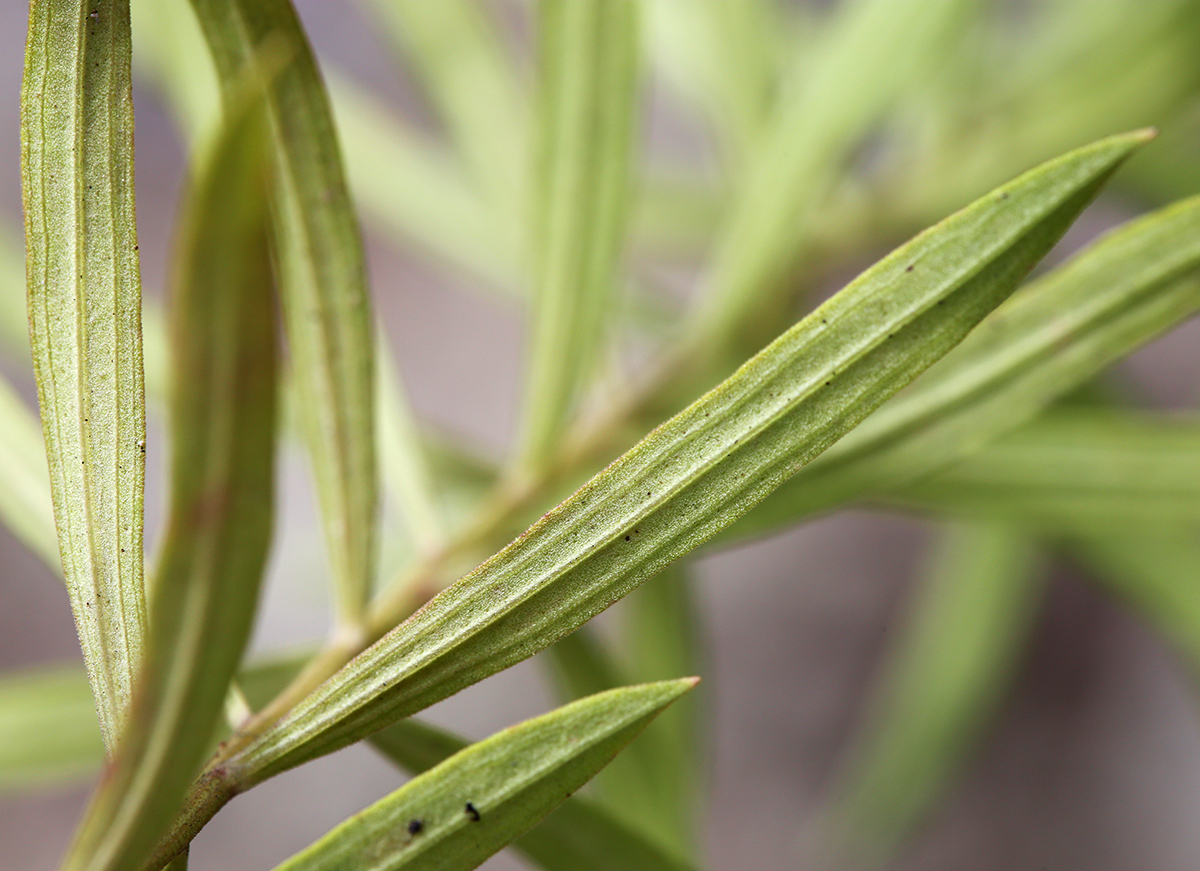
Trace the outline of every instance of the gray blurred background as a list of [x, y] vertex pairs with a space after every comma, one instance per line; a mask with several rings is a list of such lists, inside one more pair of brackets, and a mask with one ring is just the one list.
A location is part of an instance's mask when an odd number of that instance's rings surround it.
[[[964, 776], [897, 867], [908, 869], [1137, 869], [1171, 871], [1195, 868], [1200, 849], [1200, 726], [1192, 684], [1165, 649], [1139, 622], [1062, 566], [1056, 569], [1012, 694]], [[928, 534], [921, 520], [854, 512], [828, 518], [782, 536], [702, 560], [699, 571], [705, 640], [703, 702], [709, 716], [706, 767], [711, 796], [702, 830], [710, 867], [752, 871], [804, 867], [798, 844], [870, 688], [876, 664], [922, 558]], [[500, 307], [369, 237], [372, 279], [417, 410], [425, 417], [495, 449], [504, 446], [514, 423], [523, 331], [517, 311]], [[404, 777], [367, 749], [357, 746], [279, 777], [230, 804], [194, 843], [194, 871], [268, 868], [401, 783]], [[282, 522], [255, 647], [266, 650], [322, 638], [326, 624], [319, 541], [303, 460], [292, 452], [283, 468]], [[43, 566], [0, 528], [0, 669], [80, 659], [65, 592]], [[137, 172], [142, 262], [148, 293], [162, 286], [175, 200], [183, 175], [183, 152], [164, 107], [143, 89], [137, 91]], [[337, 0], [297, 0], [318, 54], [378, 90], [415, 118], [424, 111], [353, 3]], [[87, 795], [87, 784], [34, 795], [0, 796], [0, 868], [21, 871], [55, 868]], [[430, 711], [430, 718], [476, 738], [553, 706], [536, 663], [526, 663], [464, 692]], [[19, 226], [18, 104], [26, 10], [23, 0], [0, 0], [0, 219]], [[1127, 364], [1131, 376], [1163, 405], [1180, 405], [1194, 394], [1198, 331], [1192, 326], [1168, 337]], [[150, 453], [149, 542], [159, 525], [165, 448]], [[669, 114], [654, 107], [656, 135], [688, 139]], [[1115, 217], [1102, 210], [1069, 240], [1076, 245]], [[32, 398], [27, 371], [4, 360], [3, 369]], [[486, 867], [517, 869], [519, 860], [502, 854]]]

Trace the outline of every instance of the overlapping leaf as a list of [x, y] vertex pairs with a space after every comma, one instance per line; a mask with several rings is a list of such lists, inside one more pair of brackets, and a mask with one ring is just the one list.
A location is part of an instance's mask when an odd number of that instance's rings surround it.
[[117, 756], [88, 807], [64, 865], [70, 871], [123, 871], [140, 867], [180, 806], [181, 799], [209, 747], [228, 687], [248, 640], [270, 539], [274, 478], [276, 356], [275, 308], [268, 245], [263, 84], [244, 92], [193, 185], [181, 235], [172, 303], [173, 389], [169, 413], [174, 439], [168, 524], [155, 584], [149, 641], [128, 730], [122, 733]]
[[[551, 644], [727, 525], [843, 435], [871, 411], [950, 348], [1004, 298], [1066, 228], [1120, 161], [1147, 137], [1138, 133], [1115, 137], [1071, 153], [1013, 181], [894, 252], [747, 363], [726, 382], [654, 432], [504, 550], [437, 597], [327, 681], [285, 717], [214, 765], [247, 785], [355, 741]], [[194, 802], [211, 814], [223, 800], [220, 789], [203, 784]]]
[[[515, 849], [544, 871], [686, 871], [686, 867], [636, 831], [623, 824], [597, 803], [581, 796], [572, 796], [541, 822], [513, 842]], [[373, 735], [370, 742], [392, 761], [414, 774], [432, 768], [468, 746], [466, 741], [411, 718], [397, 723]], [[667, 710], [673, 710], [678, 701]]]
[[352, 867], [364, 871], [435, 869], [442, 871], [473, 868], [533, 826], [596, 773], [664, 707], [695, 684], [695, 678], [617, 689], [590, 697], [518, 725], [464, 749], [337, 828], [308, 849], [279, 866], [279, 871], [322, 871]]
[[273, 235], [283, 313], [296, 388], [308, 441], [333, 573], [338, 619], [351, 632], [361, 619], [373, 577], [377, 531], [377, 485], [374, 428], [374, 351], [361, 238], [346, 188], [328, 102], [315, 60], [289, 0], [193, 0], [227, 99], [236, 89], [263, 43], [288, 59], [270, 94]]
[[896, 498], [947, 513], [998, 518], [1014, 523], [1046, 526], [1061, 531], [1091, 532], [1099, 527], [1148, 530], [1182, 524], [1200, 524], [1200, 427], [1192, 418], [1097, 409], [1051, 412], [940, 473], [905, 487]]
[[953, 462], [1024, 423], [1053, 401], [1148, 340], [1173, 327], [1200, 309], [1200, 285], [1187, 275], [1200, 267], [1200, 199], [1192, 198], [1128, 223], [1018, 294], [905, 395], [888, 404], [849, 437], [785, 485], [734, 528], [727, 537], [764, 533], [855, 499], [887, 493]]

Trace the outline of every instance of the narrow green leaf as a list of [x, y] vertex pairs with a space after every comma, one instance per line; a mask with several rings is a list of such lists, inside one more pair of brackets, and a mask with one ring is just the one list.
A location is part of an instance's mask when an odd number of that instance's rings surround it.
[[143, 577], [143, 507], [145, 430], [140, 322], [141, 304], [133, 187], [133, 112], [131, 92], [128, 0], [36, 0], [31, 5], [21, 105], [22, 175], [26, 225], [28, 309], [34, 365], [64, 574], [106, 745], [112, 751], [125, 718], [142, 653], [147, 618]]
[[476, 183], [495, 209], [519, 213], [527, 163], [525, 139], [527, 113], [514, 59], [509, 57], [495, 23], [477, 0], [371, 0], [366, 4], [383, 27], [383, 31], [421, 83]]
[[276, 78], [268, 101], [271, 120], [273, 245], [293, 376], [309, 447], [333, 573], [338, 619], [345, 631], [354, 632], [362, 616], [373, 576], [377, 533], [377, 484], [374, 433], [374, 351], [361, 238], [345, 184], [328, 102], [314, 58], [289, 0], [193, 0], [227, 100], [235, 93], [260, 44], [268, 43], [289, 57], [289, 64]]
[[[1147, 138], [1143, 132], [1103, 140], [1029, 172], [893, 252], [761, 352], [723, 384], [656, 430], [502, 551], [438, 596], [329, 679], [285, 716], [211, 767], [209, 772], [246, 786], [356, 741], [550, 645], [733, 521], [821, 452], [952, 347], [1005, 297], [1062, 233], [1124, 157]], [[204, 782], [196, 798], [197, 820], [214, 811], [226, 797], [219, 784]]]
[[128, 730], [122, 733], [117, 755], [88, 808], [64, 866], [69, 871], [121, 871], [138, 868], [175, 815], [187, 786], [208, 750], [222, 710], [222, 702], [248, 640], [271, 535], [275, 433], [276, 327], [267, 232], [265, 82], [231, 106], [227, 123], [193, 183], [184, 213], [171, 304], [171, 344], [174, 363], [170, 418], [173, 441], [170, 508], [161, 559], [156, 574], [148, 651]]
[[279, 871], [320, 871], [353, 867], [362, 871], [393, 869], [438, 869], [444, 871], [473, 868], [528, 830], [591, 778], [663, 708], [694, 685], [697, 679], [691, 678], [614, 690], [584, 699], [513, 727], [461, 751], [329, 833], [311, 847], [279, 866]]
[[945, 791], [1009, 687], [1021, 648], [1027, 638], [1040, 588], [1030, 543], [1017, 533], [999, 526], [954, 526], [942, 538], [930, 570], [908, 611], [899, 637], [889, 647], [880, 686], [836, 784], [824, 833], [836, 864], [830, 867], [881, 868]]
[[1192, 529], [1183, 530], [1173, 525], [1164, 525], [1154, 532], [1139, 530], [1132, 534], [1122, 534], [1116, 530], [1108, 530], [1102, 535], [1074, 536], [1070, 542], [1070, 550], [1093, 570], [1094, 578], [1141, 615], [1153, 629], [1167, 641], [1194, 674], [1200, 670], [1200, 595], [1196, 585], [1200, 574], [1200, 551]]
[[[673, 761], [673, 750], [657, 721], [597, 776], [596, 784], [599, 800], [612, 815], [675, 857], [691, 857], [695, 850], [686, 825], [681, 825], [681, 815], [685, 820], [690, 806], [666, 806], [683, 784], [666, 782], [669, 776], [681, 774], [672, 764], [660, 769], [660, 762]], [[628, 672], [614, 658], [608, 648], [588, 626], [584, 626], [549, 647], [547, 653], [560, 698], [572, 699], [620, 686], [627, 680]], [[688, 753], [695, 747], [677, 749]]]
[[[617, 819], [597, 803], [576, 795], [569, 798], [541, 822], [513, 842], [513, 847], [535, 865], [547, 871], [686, 871], [687, 867]], [[419, 774], [469, 746], [463, 739], [413, 719], [405, 719], [371, 736], [371, 743], [393, 762], [412, 773]], [[612, 762], [600, 774], [611, 768]]]
[[[626, 653], [626, 673], [637, 682], [665, 679], [669, 675], [701, 673], [697, 624], [699, 611], [694, 600], [694, 578], [688, 564], [675, 563], [640, 587], [626, 599], [626, 619], [622, 648]], [[654, 763], [649, 769], [653, 779], [653, 794], [658, 796], [656, 812], [662, 830], [671, 833], [685, 855], [696, 855], [699, 841], [695, 820], [701, 807], [703, 758], [701, 743], [702, 696], [694, 692], [660, 716], [638, 742], [648, 747]], [[617, 797], [614, 803], [624, 806], [627, 800]], [[629, 764], [618, 759], [617, 766]]]
[[1139, 528], [1147, 531], [1167, 525], [1200, 524], [1200, 424], [1195, 419], [1096, 409], [1051, 412], [934, 476], [907, 486], [897, 493], [899, 502], [934, 507], [938, 512], [1003, 519], [1012, 523], [1086, 532], [1102, 526], [1113, 530]]
[[631, 198], [630, 168], [637, 93], [637, 11], [633, 0], [542, 0], [538, 5], [538, 96], [530, 242], [534, 290], [534, 298], [520, 462], [525, 471], [540, 469], [554, 449], [594, 366], [616, 296], [617, 271]]
[[747, 175], [741, 182], [710, 265], [707, 292], [692, 326], [700, 344], [739, 329], [779, 284], [802, 247], [817, 206], [854, 145], [877, 122], [893, 98], [937, 58], [942, 36], [970, 0], [852, 0], [838, 5], [813, 57], [802, 57], [785, 81], [771, 122], [746, 160]]
[[32, 412], [4, 379], [0, 377], [0, 518], [15, 536], [57, 573], [62, 565], [56, 532], [44, 446], [37, 421]]
[[1047, 405], [1153, 337], [1182, 322], [1200, 307], [1200, 284], [1182, 277], [1200, 267], [1200, 198], [1192, 198], [1128, 223], [1020, 292], [903, 397], [888, 404], [849, 437], [774, 494], [730, 532], [728, 538], [763, 533], [856, 499], [886, 493], [947, 465], [1029, 420]]

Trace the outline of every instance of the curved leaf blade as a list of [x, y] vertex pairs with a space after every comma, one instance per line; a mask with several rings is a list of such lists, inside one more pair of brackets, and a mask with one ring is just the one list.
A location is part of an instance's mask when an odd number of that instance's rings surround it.
[[128, 0], [36, 0], [31, 6], [21, 103], [22, 179], [25, 214], [29, 324], [62, 565], [107, 748], [112, 752], [129, 706], [144, 643], [146, 611], [143, 571], [143, 513], [145, 426], [140, 318], [141, 308], [133, 182], [133, 114], [130, 72], [131, 47]]
[[[545, 819], [513, 842], [513, 847], [530, 861], [545, 871], [686, 871], [687, 867], [617, 819], [597, 803], [576, 795], [567, 799]], [[371, 736], [371, 744], [394, 763], [414, 774], [424, 772], [467, 747], [469, 742], [420, 721], [407, 718]]]
[[89, 805], [63, 867], [69, 871], [116, 871], [140, 867], [177, 811], [186, 788], [209, 749], [229, 685], [248, 641], [270, 539], [274, 476], [277, 346], [267, 223], [262, 90], [245, 93], [238, 112], [232, 112], [192, 187], [182, 229], [171, 312], [174, 377], [169, 415], [175, 440], [167, 530], [156, 578], [148, 651], [128, 730], [122, 736], [118, 754]]
[[726, 539], [761, 534], [859, 498], [884, 494], [945, 466], [1032, 418], [1041, 409], [1151, 338], [1180, 323], [1200, 308], [1200, 285], [1186, 276], [1200, 267], [1200, 198], [1191, 198], [1124, 225], [1059, 268], [1025, 288], [906, 394], [887, 405], [844, 441], [790, 481], [728, 532]]
[[333, 572], [338, 618], [344, 631], [356, 632], [370, 592], [377, 542], [378, 502], [374, 426], [374, 350], [362, 241], [346, 187], [328, 101], [312, 52], [289, 0], [192, 0], [210, 49], [226, 99], [237, 94], [242, 79], [253, 66], [259, 44], [270, 44], [289, 61], [275, 79], [268, 103], [271, 121], [273, 239], [281, 301], [292, 365]]
[[[440, 594], [329, 679], [287, 714], [217, 765], [241, 788], [351, 743], [547, 647], [726, 526], [815, 457], [948, 350], [1005, 297], [1058, 238], [1117, 165], [1147, 137], [1143, 132], [1115, 137], [1078, 150], [1027, 173], [893, 252], [748, 362], [728, 380], [656, 430], [498, 554]], [[224, 786], [206, 782], [196, 803], [203, 817], [228, 797]]]
[[459, 752], [337, 828], [311, 847], [280, 865], [276, 871], [330, 871], [353, 866], [360, 871], [406, 871], [472, 869], [534, 825], [595, 774], [662, 709], [697, 683], [692, 678], [613, 690], [589, 697], [506, 730]]

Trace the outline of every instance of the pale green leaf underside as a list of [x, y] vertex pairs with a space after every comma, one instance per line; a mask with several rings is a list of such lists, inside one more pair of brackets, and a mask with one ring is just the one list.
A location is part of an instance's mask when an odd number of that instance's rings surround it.
[[276, 375], [276, 312], [268, 246], [263, 83], [247, 81], [210, 153], [203, 160], [185, 202], [171, 301], [172, 396], [169, 408], [173, 447], [167, 527], [156, 575], [146, 659], [128, 730], [122, 734], [119, 752], [88, 807], [64, 865], [67, 871], [131, 871], [140, 867], [177, 812], [183, 795], [203, 760], [221, 715], [225, 695], [248, 640], [271, 535], [274, 474]]
[[946, 790], [1009, 686], [1017, 658], [1026, 639], [1040, 590], [1031, 543], [1014, 531], [996, 525], [952, 526], [940, 540], [934, 562], [904, 617], [899, 636], [890, 643], [874, 699], [862, 721], [836, 783], [826, 825], [824, 847], [840, 858], [837, 867], [880, 868]]
[[303, 852], [279, 866], [278, 871], [330, 871], [352, 867], [359, 871], [397, 871], [401, 869], [451, 871], [473, 868], [533, 826], [596, 773], [663, 708], [694, 685], [697, 679], [691, 678], [613, 690], [587, 698], [518, 725], [460, 751], [337, 828]]
[[1194, 197], [1130, 222], [1020, 292], [906, 394], [885, 405], [859, 429], [778, 490], [730, 531], [725, 539], [767, 532], [857, 499], [889, 493], [963, 457], [1029, 420], [1046, 406], [1148, 340], [1183, 321], [1200, 307], [1200, 285], [1186, 276], [1200, 267], [1200, 199]]
[[23, 195], [25, 207], [28, 306], [32, 348], [63, 570], [107, 748], [112, 750], [128, 709], [146, 632], [143, 575], [143, 506], [145, 430], [140, 322], [141, 304], [133, 187], [133, 122], [128, 5], [118, 0], [35, 0], [31, 6], [21, 105]]
[[346, 745], [537, 652], [622, 597], [644, 580], [719, 531], [829, 446], [954, 345], [1009, 292], [1053, 244], [1121, 160], [1147, 137], [1139, 132], [1102, 141], [1050, 162], [996, 191], [890, 254], [741, 368], [732, 378], [660, 427], [505, 549], [440, 595], [358, 657], [228, 761], [231, 775], [249, 784]]
[[288, 58], [270, 96], [272, 175], [273, 241], [288, 348], [329, 551], [339, 621], [352, 630], [365, 609], [374, 570], [378, 505], [374, 426], [374, 366], [373, 337], [362, 242], [346, 186], [328, 100], [312, 52], [289, 0], [191, 0], [209, 45], [226, 100], [235, 91], [261, 43]]

